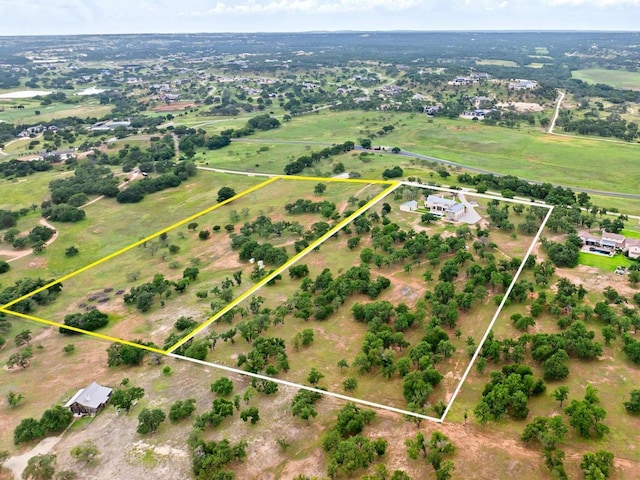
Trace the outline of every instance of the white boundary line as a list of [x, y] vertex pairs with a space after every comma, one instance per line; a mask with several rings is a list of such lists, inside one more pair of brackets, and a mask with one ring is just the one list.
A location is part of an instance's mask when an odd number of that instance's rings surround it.
[[[478, 356], [483, 345], [497, 319], [522, 271], [527, 260], [534, 248], [553, 210], [553, 206], [536, 204], [532, 202], [506, 198], [503, 201], [547, 208], [548, 211], [536, 235], [530, 245], [516, 273], [481, 340], [442, 416], [438, 418], [402, 409], [336, 393], [277, 378], [249, 372], [225, 365], [205, 361], [179, 355], [171, 352], [177, 347], [171, 347], [165, 355], [180, 360], [184, 360], [236, 374], [269, 381], [289, 387], [305, 390], [367, 406], [438, 423], [444, 423], [447, 414], [453, 404]], [[441, 187], [437, 187], [410, 182], [398, 182], [395, 187], [369, 205], [363, 207], [364, 211], [360, 212], [346, 223], [337, 226], [327, 233], [325, 238], [321, 238], [319, 244], [323, 243], [334, 234], [334, 230], [338, 231], [381, 201], [394, 191], [401, 185], [447, 192], [457, 194], [461, 193], [472, 196], [478, 196], [489, 199], [503, 200], [499, 196], [487, 195]], [[283, 271], [287, 269], [303, 256], [299, 256], [293, 262], [289, 262], [279, 269]], [[305, 255], [314, 248], [319, 245], [312, 245], [305, 250]], [[246, 296], [235, 301], [233, 306], [246, 300]], [[271, 275], [275, 276], [276, 272]]]
[[507, 289], [493, 317], [469, 363], [441, 418], [443, 423], [447, 415], [469, 374], [485, 342], [504, 306], [509, 296], [523, 269], [528, 258], [531, 254], [536, 245], [543, 230], [553, 210], [553, 206], [547, 206], [549, 209], [539, 229], [523, 259], [511, 283]]
[[401, 409], [364, 400], [304, 385], [273, 377], [249, 372], [235, 368], [179, 355], [172, 353], [168, 353], [167, 356], [180, 360], [184, 360], [233, 373], [258, 379], [267, 380], [279, 384], [294, 388], [306, 390], [339, 399], [344, 400], [371, 407], [405, 415], [408, 415], [435, 422], [442, 423], [442, 419], [407, 411]]

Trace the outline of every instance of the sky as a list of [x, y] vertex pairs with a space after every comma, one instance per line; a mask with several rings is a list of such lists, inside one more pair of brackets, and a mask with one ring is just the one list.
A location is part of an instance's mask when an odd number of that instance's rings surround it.
[[0, 35], [141, 33], [242, 32], [282, 32], [360, 30], [626, 30], [638, 31], [640, 27], [640, 0], [0, 0]]

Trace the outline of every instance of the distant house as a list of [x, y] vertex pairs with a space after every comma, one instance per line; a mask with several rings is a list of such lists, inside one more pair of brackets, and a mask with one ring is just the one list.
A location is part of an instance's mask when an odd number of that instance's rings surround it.
[[474, 78], [468, 77], [457, 77], [447, 83], [450, 85], [457, 86], [468, 86], [478, 82], [478, 80]]
[[538, 87], [538, 82], [531, 80], [519, 79], [515, 79], [515, 81], [510, 82], [508, 85], [508, 89], [513, 90], [530, 90], [534, 89]]
[[640, 258], [640, 239], [627, 238], [623, 235], [602, 231], [601, 236], [594, 235], [586, 231], [583, 231], [578, 234], [584, 245], [589, 248], [587, 250], [612, 254], [617, 251], [627, 254], [629, 258], [633, 259]]
[[423, 112], [430, 116], [437, 114], [441, 107], [442, 106], [436, 105], [427, 105], [423, 107]]
[[400, 210], [406, 212], [413, 212], [417, 210], [418, 206], [418, 202], [414, 200], [412, 200], [404, 203], [399, 206]]
[[70, 408], [75, 415], [95, 415], [105, 407], [112, 393], [112, 388], [104, 387], [94, 382], [87, 387], [79, 390], [65, 405], [65, 407]]
[[465, 205], [454, 200], [435, 195], [429, 195], [425, 203], [425, 205], [431, 213], [442, 217], [442, 216], [451, 221], [459, 221], [462, 216], [466, 213], [466, 209]]

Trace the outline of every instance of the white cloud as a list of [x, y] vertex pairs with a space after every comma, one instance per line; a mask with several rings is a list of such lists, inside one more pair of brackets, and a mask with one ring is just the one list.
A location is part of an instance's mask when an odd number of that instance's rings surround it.
[[326, 1], [320, 0], [243, 0], [239, 3], [228, 4], [220, 1], [212, 8], [207, 11], [212, 14], [254, 14], [265, 13], [269, 14], [280, 13], [306, 13], [311, 14], [320, 13], [364, 12], [373, 10], [404, 11], [417, 7], [422, 3], [418, 0], [330, 0]]

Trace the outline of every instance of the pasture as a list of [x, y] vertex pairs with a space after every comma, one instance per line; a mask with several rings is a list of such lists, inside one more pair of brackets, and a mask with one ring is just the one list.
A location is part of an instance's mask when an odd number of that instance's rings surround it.
[[572, 77], [583, 81], [587, 83], [600, 83], [612, 86], [616, 88], [625, 89], [640, 90], [640, 73], [636, 72], [631, 72], [624, 70], [597, 69], [588, 69], [572, 71]]

